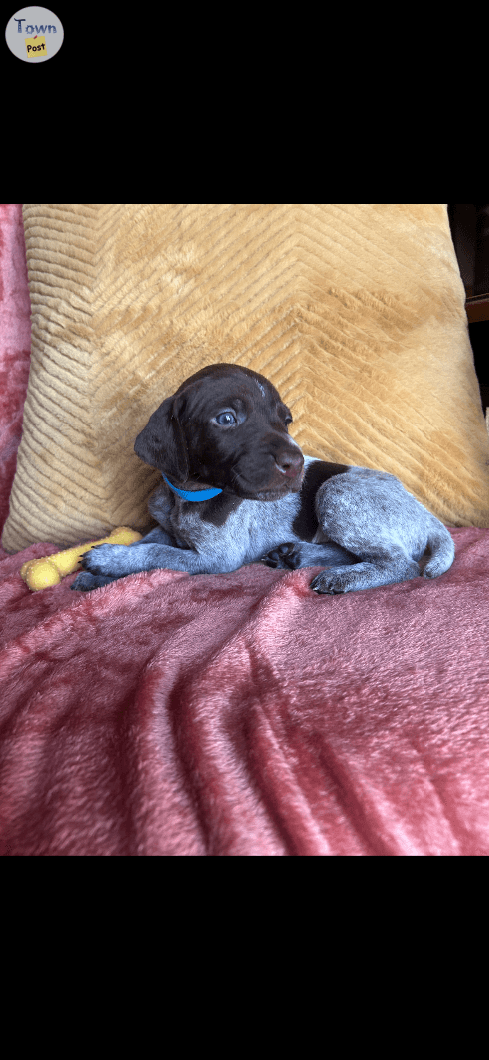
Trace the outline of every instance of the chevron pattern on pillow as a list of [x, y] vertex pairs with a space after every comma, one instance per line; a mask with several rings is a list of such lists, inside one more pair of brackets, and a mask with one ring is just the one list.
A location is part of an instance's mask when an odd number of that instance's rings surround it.
[[365, 465], [392, 473], [446, 525], [489, 527], [489, 448], [468, 334], [463, 288], [450, 235], [446, 204], [23, 204], [32, 313], [32, 358], [21, 445], [2, 546], [12, 552], [43, 540], [63, 547], [103, 536], [116, 526], [149, 527], [146, 502], [160, 475], [140, 462], [133, 451], [134, 440], [157, 406], [189, 376], [205, 365], [221, 361], [242, 364], [269, 377], [292, 410], [295, 421], [290, 431], [306, 453], [341, 463]]

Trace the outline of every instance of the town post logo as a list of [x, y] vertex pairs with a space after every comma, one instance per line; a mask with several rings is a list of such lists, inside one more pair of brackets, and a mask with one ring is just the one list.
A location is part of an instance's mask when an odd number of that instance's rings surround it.
[[58, 17], [48, 9], [36, 7], [29, 7], [16, 12], [9, 21], [6, 28], [6, 42], [11, 52], [22, 60], [33, 64], [37, 64], [49, 60], [60, 50], [64, 37], [63, 27]]
[[[47, 56], [46, 41], [44, 36], [39, 37], [37, 34], [34, 38], [25, 38], [27, 53], [28, 58], [38, 58], [42, 55]], [[40, 28], [44, 31], [44, 27], [35, 26], [36, 30]]]

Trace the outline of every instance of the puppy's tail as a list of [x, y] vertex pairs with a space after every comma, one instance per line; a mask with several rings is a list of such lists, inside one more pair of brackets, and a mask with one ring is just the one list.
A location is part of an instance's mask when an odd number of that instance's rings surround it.
[[430, 531], [428, 537], [427, 545], [432, 555], [426, 564], [424, 571], [424, 577], [431, 578], [435, 578], [446, 572], [452, 565], [455, 555], [455, 550], [452, 538], [448, 530], [436, 519], [433, 527]]

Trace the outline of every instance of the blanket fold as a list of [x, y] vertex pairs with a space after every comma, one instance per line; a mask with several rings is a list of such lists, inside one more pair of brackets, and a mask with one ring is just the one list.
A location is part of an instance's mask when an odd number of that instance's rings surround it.
[[164, 571], [135, 575], [73, 601], [72, 575], [54, 589], [31, 595], [17, 574], [7, 570], [0, 583], [0, 606], [3, 622], [0, 679], [2, 690], [0, 713], [1, 838], [4, 854], [12, 856], [486, 856], [489, 850], [489, 672], [485, 652], [489, 627], [487, 600], [488, 532], [474, 529], [453, 529], [457, 555], [452, 569], [435, 582], [415, 581], [340, 597], [318, 597], [308, 589], [312, 571], [280, 572], [252, 565], [230, 575], [192, 577]]

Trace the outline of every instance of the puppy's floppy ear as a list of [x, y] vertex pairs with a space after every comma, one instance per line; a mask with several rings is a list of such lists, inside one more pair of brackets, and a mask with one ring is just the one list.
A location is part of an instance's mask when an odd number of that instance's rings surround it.
[[164, 473], [174, 483], [185, 483], [189, 477], [189, 465], [186, 439], [179, 420], [181, 400], [174, 396], [165, 401], [151, 417], [147, 425], [137, 437], [134, 447], [136, 454], [141, 460]]

